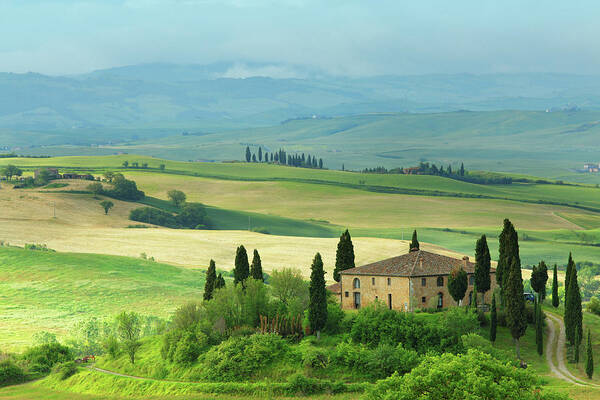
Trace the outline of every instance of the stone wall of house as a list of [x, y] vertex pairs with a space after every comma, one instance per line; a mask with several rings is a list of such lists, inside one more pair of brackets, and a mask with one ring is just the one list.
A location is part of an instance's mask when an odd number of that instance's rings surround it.
[[[438, 295], [442, 294], [441, 307], [445, 308], [457, 305], [448, 290], [448, 275], [439, 276], [442, 280], [442, 286], [438, 286], [438, 276], [418, 277], [396, 277], [357, 275], [350, 275], [342, 274], [341, 279], [342, 288], [341, 297], [341, 304], [343, 309], [355, 309], [355, 293], [360, 293], [360, 299], [361, 307], [368, 306], [377, 299], [389, 306], [389, 295], [391, 295], [392, 309], [403, 311], [419, 308], [434, 308], [438, 306]], [[473, 282], [473, 274], [468, 274], [468, 287], [461, 305], [468, 305], [470, 301], [470, 296], [474, 289]], [[485, 303], [490, 305], [493, 291], [497, 287], [495, 273], [491, 273], [491, 288], [485, 295]], [[359, 288], [354, 287], [355, 278], [361, 283]], [[479, 294], [478, 303], [482, 299]], [[423, 278], [425, 281], [423, 286]]]
[[[409, 279], [406, 277], [397, 277], [354, 275], [349, 275], [343, 274], [341, 277], [342, 290], [341, 295], [341, 304], [343, 309], [355, 309], [355, 293], [360, 294], [360, 301], [361, 307], [368, 306], [377, 299], [388, 306], [391, 298], [391, 309], [405, 311], [409, 306]], [[359, 288], [354, 287], [356, 278], [360, 284]]]

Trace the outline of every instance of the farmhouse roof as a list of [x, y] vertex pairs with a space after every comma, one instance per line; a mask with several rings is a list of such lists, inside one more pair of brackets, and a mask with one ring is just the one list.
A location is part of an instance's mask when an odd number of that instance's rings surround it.
[[326, 287], [326, 289], [334, 293], [335, 294], [340, 294], [341, 292], [341, 283], [337, 282], [333, 284]]
[[[357, 275], [403, 276], [408, 277], [449, 275], [452, 270], [456, 267], [461, 267], [468, 273], [474, 273], [475, 263], [471, 262], [466, 256], [461, 259], [451, 257], [422, 250], [418, 250], [399, 256], [376, 262], [362, 266], [341, 271], [340, 274]], [[493, 267], [490, 272], [495, 273]]]

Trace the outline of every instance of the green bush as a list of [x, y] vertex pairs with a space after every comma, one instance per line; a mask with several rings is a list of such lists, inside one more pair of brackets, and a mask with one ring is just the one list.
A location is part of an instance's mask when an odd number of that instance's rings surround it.
[[596, 297], [592, 297], [588, 303], [587, 306], [587, 310], [592, 313], [598, 315], [600, 315], [600, 300]]
[[304, 367], [315, 369], [322, 369], [326, 368], [329, 364], [329, 356], [327, 351], [323, 349], [310, 346], [302, 350], [302, 362]]
[[438, 356], [428, 355], [421, 364], [408, 374], [401, 376], [396, 374], [384, 380], [378, 382], [365, 393], [364, 399], [371, 400], [387, 399], [402, 400], [427, 399], [462, 400], [466, 398], [496, 400], [547, 400], [566, 399], [566, 396], [540, 393], [538, 380], [533, 373], [502, 362], [483, 352], [471, 349], [467, 354], [456, 355], [447, 353]]
[[27, 361], [29, 365], [29, 369], [33, 372], [40, 372], [45, 373], [50, 372], [52, 368], [55, 364], [70, 361], [74, 358], [69, 348], [58, 343], [50, 343], [33, 347], [27, 350], [23, 355], [23, 359]]
[[61, 363], [57, 364], [54, 368], [54, 372], [58, 374], [61, 380], [65, 380], [78, 372], [78, 367], [76, 363], [72, 361], [68, 361]]
[[193, 229], [197, 229], [199, 225], [202, 227], [198, 229], [205, 229], [209, 226], [205, 209], [203, 205], [198, 203], [186, 203], [183, 207], [180, 213], [177, 215], [176, 220], [179, 225], [186, 228]]
[[185, 332], [178, 342], [173, 353], [173, 361], [179, 364], [190, 364], [195, 362], [202, 351], [202, 347], [200, 343], [197, 338], [195, 333]]
[[17, 365], [12, 361], [12, 360], [8, 359], [0, 362], [0, 387], [21, 383], [25, 381], [25, 375], [23, 369]]
[[344, 318], [346, 313], [343, 311], [338, 303], [327, 303], [327, 320], [323, 331], [330, 334], [335, 334], [343, 332], [342, 329], [343, 327], [342, 322]]
[[315, 394], [322, 393], [328, 389], [331, 386], [317, 379], [308, 377], [300, 373], [295, 374], [290, 376], [287, 381], [288, 385], [288, 391], [292, 394], [297, 394], [310, 395]]
[[165, 211], [151, 207], [139, 207], [141, 208], [134, 209], [130, 211], [129, 219], [134, 221], [147, 223], [155, 225], [167, 227], [172, 228], [179, 228], [179, 225], [175, 216]]
[[205, 378], [214, 381], [241, 381], [249, 379], [256, 373], [269, 366], [274, 360], [278, 360], [284, 357], [289, 351], [289, 344], [277, 334], [255, 334], [251, 336], [243, 337], [231, 338], [212, 348], [205, 355], [203, 361], [206, 367], [204, 374]]

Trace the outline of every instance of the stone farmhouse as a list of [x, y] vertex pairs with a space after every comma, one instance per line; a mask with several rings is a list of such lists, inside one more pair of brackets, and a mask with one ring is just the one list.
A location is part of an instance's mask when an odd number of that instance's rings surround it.
[[[457, 267], [461, 267], [467, 272], [468, 280], [468, 288], [464, 297], [461, 301], [462, 305], [470, 304], [473, 295], [474, 285], [474, 272], [475, 264], [466, 256], [460, 259], [416, 249], [406, 254], [340, 272], [341, 281], [329, 289], [339, 293], [342, 309], [356, 309], [368, 305], [377, 300], [381, 301], [391, 309], [403, 311], [412, 311], [418, 308], [441, 308], [457, 305], [448, 290], [448, 278], [452, 270]], [[495, 270], [491, 268], [491, 289], [485, 293], [484, 303], [490, 304], [492, 294], [496, 286]]]

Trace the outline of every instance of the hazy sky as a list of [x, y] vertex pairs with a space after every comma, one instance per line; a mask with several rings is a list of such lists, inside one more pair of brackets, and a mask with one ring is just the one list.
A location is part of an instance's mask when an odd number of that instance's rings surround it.
[[53, 74], [80, 73], [102, 68], [150, 62], [205, 63], [240, 60], [310, 65], [331, 73], [354, 75], [440, 73], [535, 72], [564, 72], [594, 74], [600, 72], [600, 26], [598, 19], [600, 4], [596, 1], [459, 0], [360, 0], [222, 0], [0, 0], [0, 71], [24, 72], [31, 71]]

